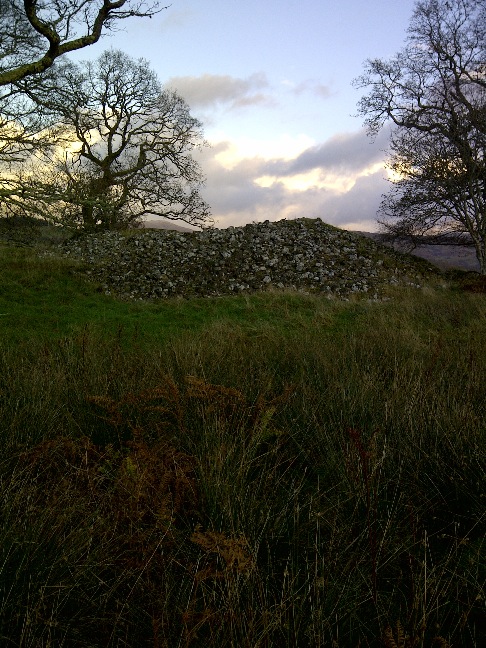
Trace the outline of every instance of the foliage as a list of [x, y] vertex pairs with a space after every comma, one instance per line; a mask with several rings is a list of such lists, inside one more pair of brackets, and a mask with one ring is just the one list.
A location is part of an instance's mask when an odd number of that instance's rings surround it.
[[359, 111], [364, 116], [370, 133], [376, 134], [388, 119], [394, 126], [391, 142], [390, 166], [394, 174], [394, 188], [381, 205], [382, 223], [389, 232], [403, 238], [413, 238], [425, 234], [440, 234], [436, 242], [473, 242], [482, 272], [486, 274], [486, 206], [484, 189], [486, 137], [486, 84], [484, 73], [486, 62], [486, 5], [484, 0], [428, 0], [417, 3], [410, 25], [408, 43], [391, 61], [369, 60], [364, 73], [355, 83], [360, 87], [369, 87], [371, 92], [360, 100]]

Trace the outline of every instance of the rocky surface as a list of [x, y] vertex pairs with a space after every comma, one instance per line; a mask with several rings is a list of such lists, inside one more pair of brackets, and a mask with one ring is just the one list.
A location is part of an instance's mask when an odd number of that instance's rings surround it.
[[225, 229], [210, 228], [195, 232], [183, 232], [163, 230], [135, 230], [129, 233], [111, 232], [78, 236], [62, 244], [62, 254], [83, 260], [82, 272], [91, 280], [99, 283], [103, 291], [123, 298], [148, 300], [174, 296], [216, 296], [273, 289], [293, 289], [344, 297], [354, 293], [365, 293], [377, 299], [385, 286], [400, 284], [419, 286], [427, 273], [426, 266], [406, 255], [402, 255], [361, 236], [329, 226], [318, 218], [259, 223]]

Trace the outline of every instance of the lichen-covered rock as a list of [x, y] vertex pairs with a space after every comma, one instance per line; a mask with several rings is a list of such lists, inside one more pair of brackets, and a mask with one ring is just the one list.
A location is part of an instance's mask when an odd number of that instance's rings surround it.
[[61, 245], [62, 253], [83, 260], [86, 266], [85, 273], [90, 280], [99, 282], [106, 293], [129, 299], [149, 300], [172, 296], [215, 296], [272, 289], [288, 288], [344, 297], [353, 293], [379, 294], [384, 285], [397, 284], [420, 285], [423, 278], [423, 267], [410, 257], [395, 252], [359, 235], [329, 226], [318, 218], [258, 223], [225, 229], [211, 228], [195, 232], [182, 232], [166, 230], [136, 230], [127, 234], [108, 232], [80, 236]]

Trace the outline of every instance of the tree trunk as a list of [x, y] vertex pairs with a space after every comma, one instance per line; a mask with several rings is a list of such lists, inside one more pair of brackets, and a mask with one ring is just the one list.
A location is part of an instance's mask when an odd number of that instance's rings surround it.
[[479, 263], [480, 269], [480, 275], [486, 275], [486, 239], [479, 242], [476, 246], [476, 255]]
[[95, 228], [94, 206], [84, 204], [81, 209], [82, 217], [82, 225], [83, 229], [94, 230]]

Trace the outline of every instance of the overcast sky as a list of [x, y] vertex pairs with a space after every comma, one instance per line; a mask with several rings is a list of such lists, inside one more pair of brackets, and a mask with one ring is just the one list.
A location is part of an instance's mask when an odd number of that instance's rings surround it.
[[363, 92], [351, 87], [352, 80], [361, 74], [366, 58], [390, 58], [404, 43], [415, 0], [231, 0], [173, 0], [168, 8], [152, 19], [124, 21], [124, 30], [83, 51], [83, 58], [93, 58], [109, 47], [119, 48], [134, 58], [146, 58], [163, 83], [177, 90], [188, 101], [192, 114], [203, 122], [205, 135], [211, 146], [202, 153], [200, 161], [207, 179], [203, 195], [211, 207], [216, 226], [242, 225], [254, 221], [301, 217], [321, 217], [324, 221], [344, 228], [370, 230], [376, 229], [376, 213], [381, 195], [389, 189], [383, 164], [388, 133], [381, 133], [374, 143], [366, 136], [355, 106]]

